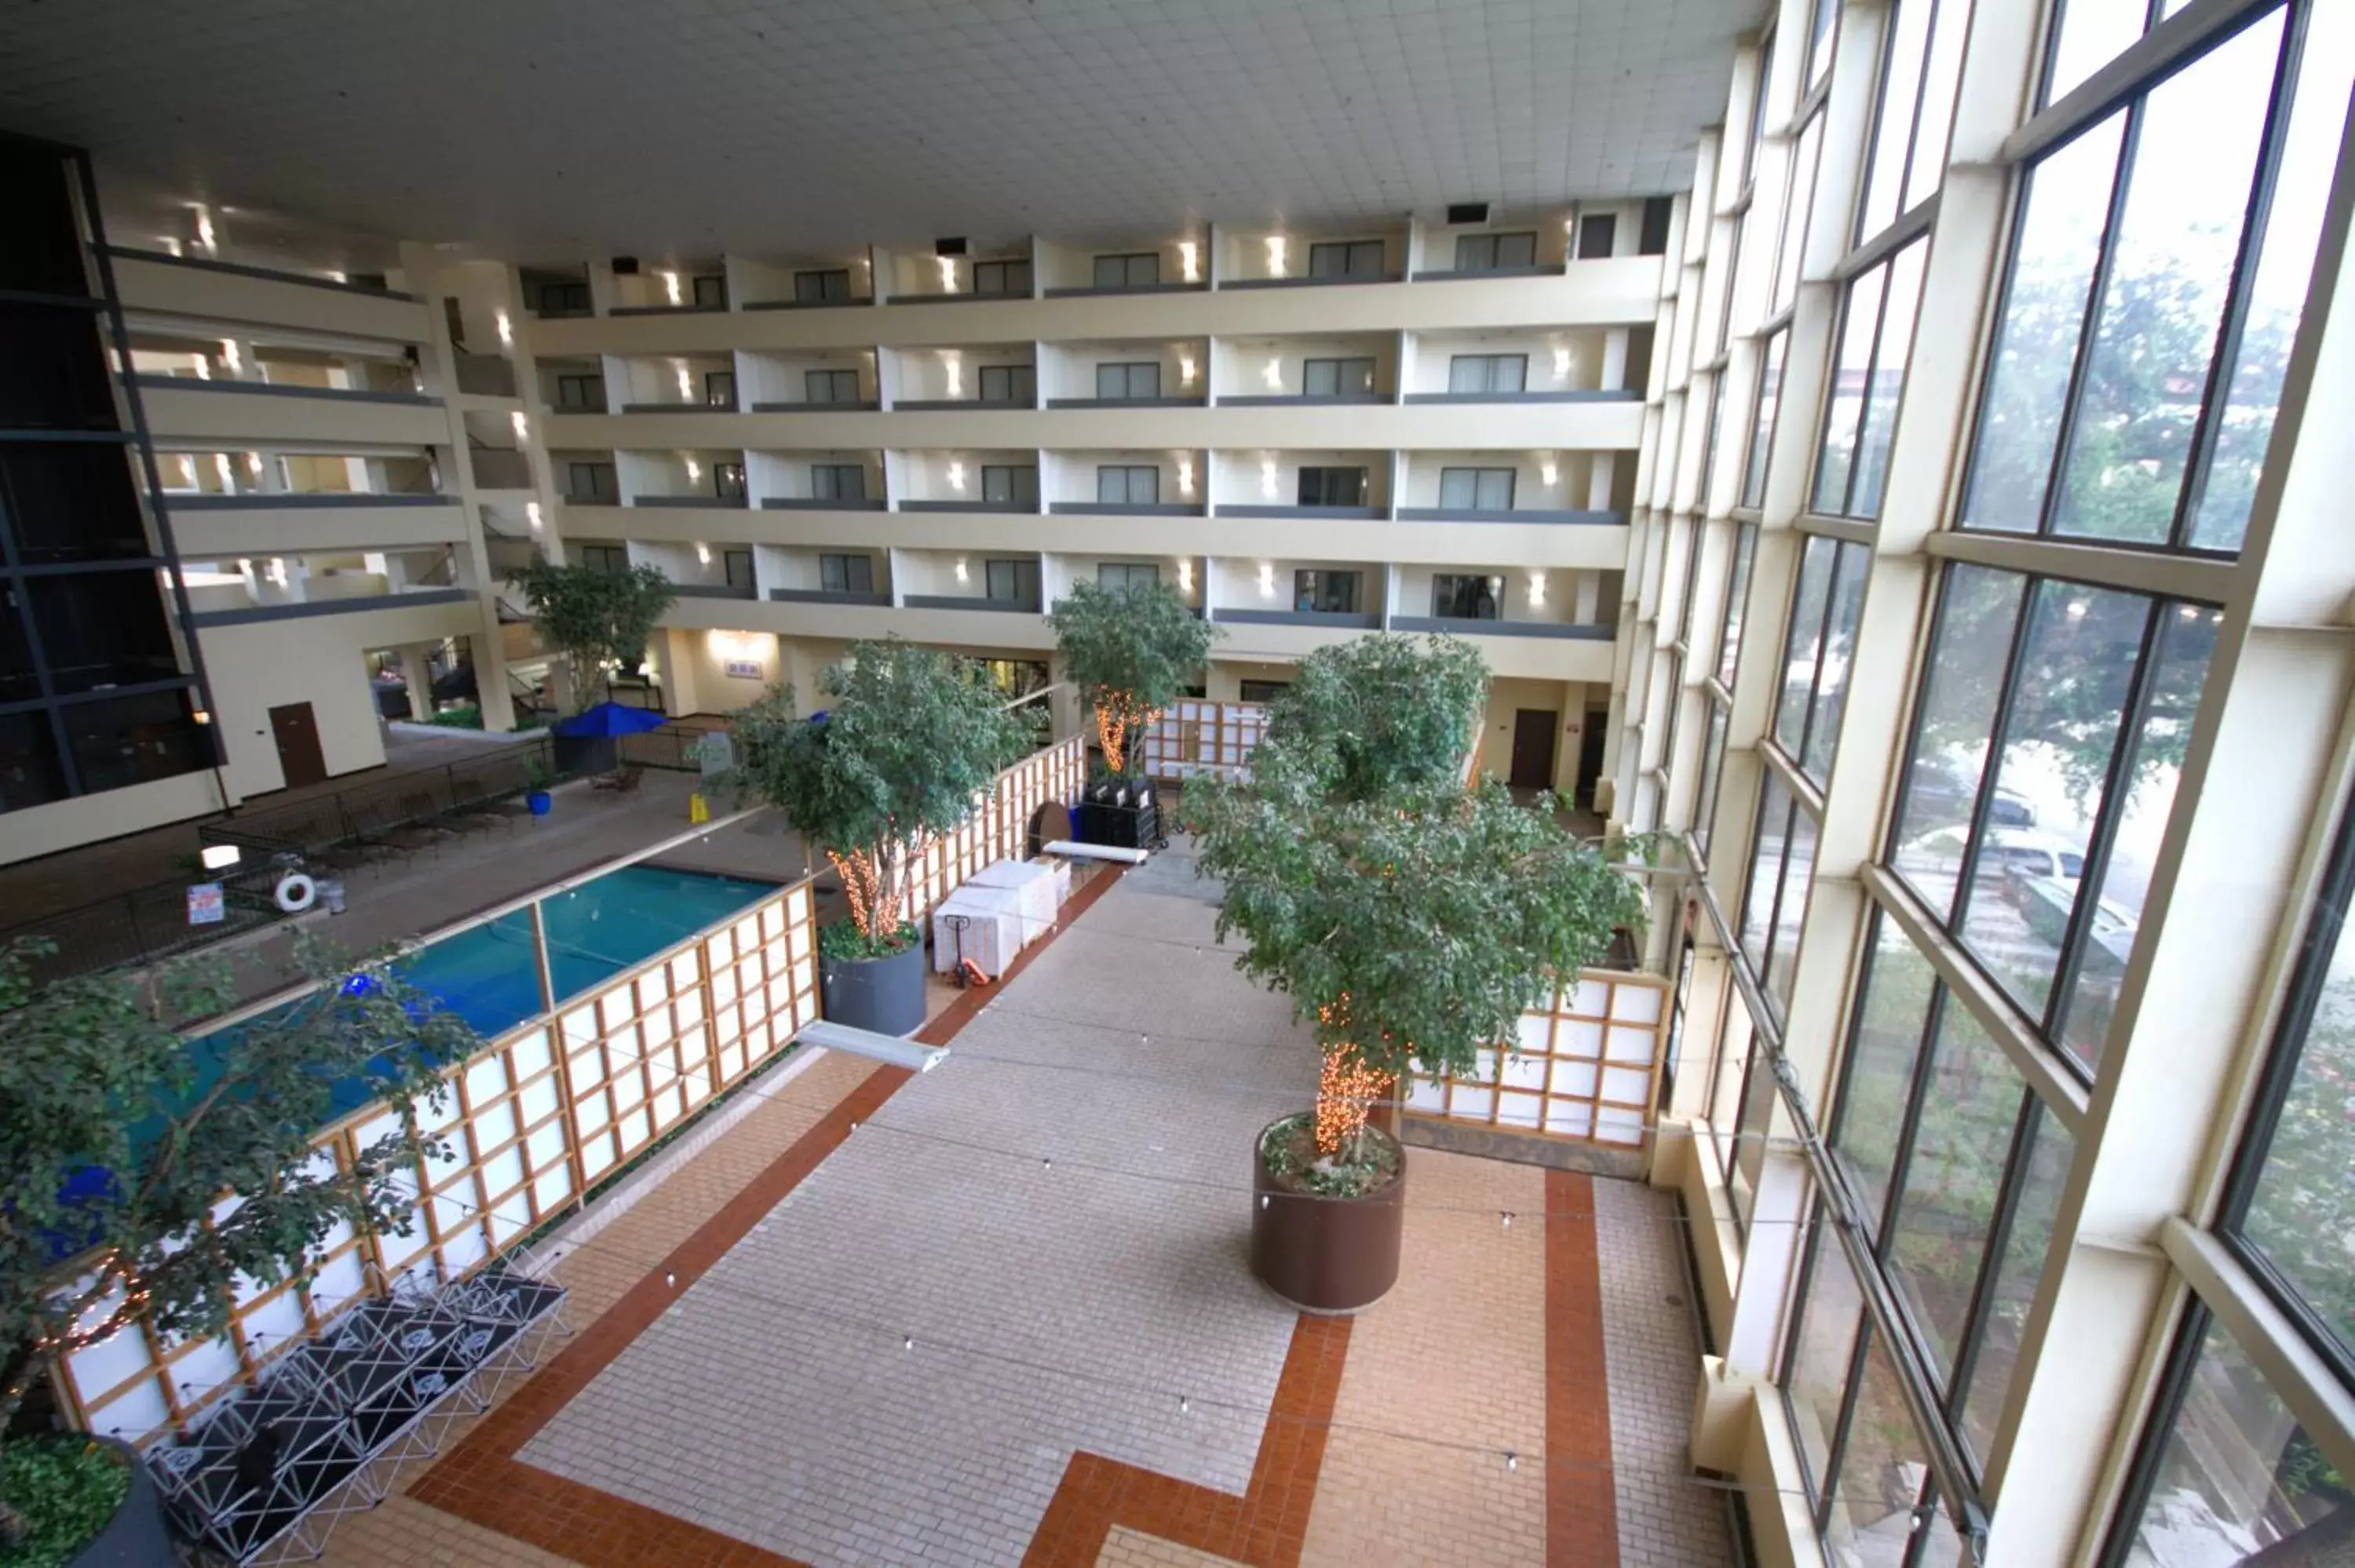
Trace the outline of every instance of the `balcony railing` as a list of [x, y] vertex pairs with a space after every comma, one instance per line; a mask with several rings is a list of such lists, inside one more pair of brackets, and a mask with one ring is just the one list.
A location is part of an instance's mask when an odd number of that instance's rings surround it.
[[1583, 509], [1439, 507], [1401, 507], [1397, 514], [1398, 520], [1411, 522], [1444, 522], [1623, 526], [1628, 523], [1628, 514], [1623, 511]]
[[673, 584], [677, 596], [686, 598], [754, 600], [760, 596], [752, 584], [709, 583]]
[[1374, 630], [1380, 628], [1380, 617], [1371, 612], [1284, 609], [1257, 609], [1221, 608], [1213, 610], [1210, 618], [1214, 622], [1233, 624], [1291, 625], [1351, 630]]
[[768, 596], [773, 602], [840, 605], [876, 608], [890, 608], [890, 600], [887, 592], [793, 588], [772, 588]]
[[1400, 631], [1464, 635], [1601, 641], [1610, 641], [1616, 635], [1614, 624], [1577, 624], [1465, 617], [1392, 617], [1390, 629]]
[[349, 402], [371, 402], [438, 407], [442, 399], [417, 391], [327, 387], [229, 379], [199, 379], [196, 377], [140, 374], [132, 378], [142, 391], [186, 391], [319, 399]]
[[449, 604], [471, 604], [478, 598], [474, 590], [463, 588], [436, 588], [195, 610], [190, 619], [197, 627], [217, 627], [397, 609], [413, 609]]
[[904, 608], [967, 610], [1038, 614], [1042, 611], [1042, 604], [1038, 595], [1014, 599], [1000, 599], [979, 596], [945, 595], [908, 595], [902, 601]]
[[428, 507], [455, 503], [457, 497], [439, 493], [314, 492], [274, 492], [265, 493], [167, 494], [166, 504], [172, 512], [274, 510], [381, 507]]

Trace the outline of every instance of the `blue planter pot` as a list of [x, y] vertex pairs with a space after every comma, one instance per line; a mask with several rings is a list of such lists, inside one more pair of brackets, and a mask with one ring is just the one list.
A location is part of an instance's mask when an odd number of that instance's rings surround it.
[[527, 793], [525, 800], [528, 809], [534, 817], [545, 817], [552, 810], [552, 797], [547, 790], [533, 790]]

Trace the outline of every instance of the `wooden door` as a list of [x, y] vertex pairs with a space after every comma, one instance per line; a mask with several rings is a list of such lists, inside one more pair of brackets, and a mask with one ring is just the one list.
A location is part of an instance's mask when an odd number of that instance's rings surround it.
[[312, 705], [305, 702], [270, 708], [269, 715], [286, 787], [293, 788], [322, 782], [328, 778]]
[[1555, 733], [1560, 715], [1552, 710], [1517, 709], [1508, 783], [1515, 788], [1550, 789], [1554, 779]]

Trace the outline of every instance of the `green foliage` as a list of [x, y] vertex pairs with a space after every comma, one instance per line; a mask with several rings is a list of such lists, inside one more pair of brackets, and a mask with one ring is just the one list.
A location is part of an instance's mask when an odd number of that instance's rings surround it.
[[2344, 1343], [2355, 1348], [2355, 1160], [2350, 1160], [2350, 1131], [2355, 1131], [2355, 977], [2342, 976], [2323, 988], [2244, 1222], [2246, 1234]]
[[637, 566], [618, 572], [587, 565], [561, 566], [538, 559], [514, 575], [547, 641], [563, 652], [570, 663], [572, 690], [579, 708], [589, 707], [602, 696], [615, 670], [635, 665], [657, 621], [677, 598], [675, 585], [655, 566]]
[[445, 727], [474, 729], [483, 728], [480, 706], [474, 704], [464, 704], [435, 711], [427, 721], [430, 725]]
[[1315, 1145], [1313, 1112], [1303, 1112], [1281, 1119], [1263, 1131], [1259, 1152], [1267, 1173], [1295, 1189], [1327, 1198], [1357, 1198], [1387, 1185], [1400, 1168], [1400, 1150], [1395, 1140], [1379, 1129], [1368, 1128], [1359, 1134], [1355, 1146], [1335, 1156], [1320, 1156]]
[[888, 929], [879, 929], [871, 934], [862, 930], [856, 922], [837, 922], [820, 929], [818, 945], [821, 956], [838, 961], [860, 961], [891, 957], [920, 942], [922, 934], [914, 925], [904, 922]]
[[733, 784], [738, 798], [775, 805], [813, 844], [848, 859], [854, 916], [869, 935], [897, 923], [904, 909], [914, 846], [924, 834], [948, 832], [969, 815], [999, 770], [1026, 753], [1028, 735], [973, 662], [894, 640], [858, 643], [821, 678], [826, 719], [814, 724], [799, 714], [791, 687], [779, 685], [732, 715], [737, 758]]
[[1115, 591], [1082, 578], [1048, 613], [1070, 679], [1078, 686], [1082, 699], [1097, 711], [1107, 758], [1124, 761], [1124, 732], [1149, 714], [1167, 707], [1200, 673], [1220, 630], [1192, 611], [1176, 588], [1162, 583], [1133, 584]]
[[15, 1443], [0, 1453], [0, 1510], [12, 1510], [22, 1522], [21, 1539], [0, 1538], [0, 1568], [60, 1568], [108, 1526], [127, 1495], [130, 1477], [125, 1462], [114, 1449], [80, 1437], [45, 1436]]
[[[310, 1139], [337, 1114], [337, 1085], [357, 1079], [393, 1104], [440, 1099], [442, 1069], [480, 1047], [473, 1030], [379, 960], [355, 984], [353, 966], [314, 938], [298, 935], [295, 962], [318, 990], [192, 1050], [167, 1020], [216, 1015], [237, 998], [229, 966], [195, 959], [167, 968], [147, 984], [114, 974], [33, 982], [28, 968], [50, 945], [23, 940], [0, 952], [0, 1429], [34, 1380], [69, 1351], [140, 1320], [163, 1336], [210, 1337], [226, 1327], [233, 1282], [241, 1276], [269, 1285], [304, 1275], [328, 1233], [344, 1222], [406, 1234], [410, 1207], [395, 1180], [439, 1145], [398, 1129], [368, 1147], [348, 1171], [314, 1156]], [[79, 1274], [59, 1278], [54, 1263], [65, 1249], [80, 1255]], [[214, 1206], [231, 1192], [243, 1200], [225, 1214]]]
[[1479, 653], [1462, 640], [1442, 636], [1424, 638], [1375, 634], [1327, 646], [1302, 659], [1294, 682], [1270, 705], [1268, 731], [1255, 758], [1276, 747], [1313, 768], [1326, 790], [1341, 800], [1370, 800], [1400, 789], [1458, 786], [1485, 708], [1488, 672]]

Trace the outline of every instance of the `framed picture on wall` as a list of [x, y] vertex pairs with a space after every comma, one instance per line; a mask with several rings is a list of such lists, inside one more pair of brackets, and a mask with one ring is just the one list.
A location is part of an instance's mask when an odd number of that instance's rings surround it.
[[764, 679], [764, 668], [762, 662], [755, 661], [741, 661], [731, 660], [724, 662], [724, 673], [730, 677], [756, 680]]

